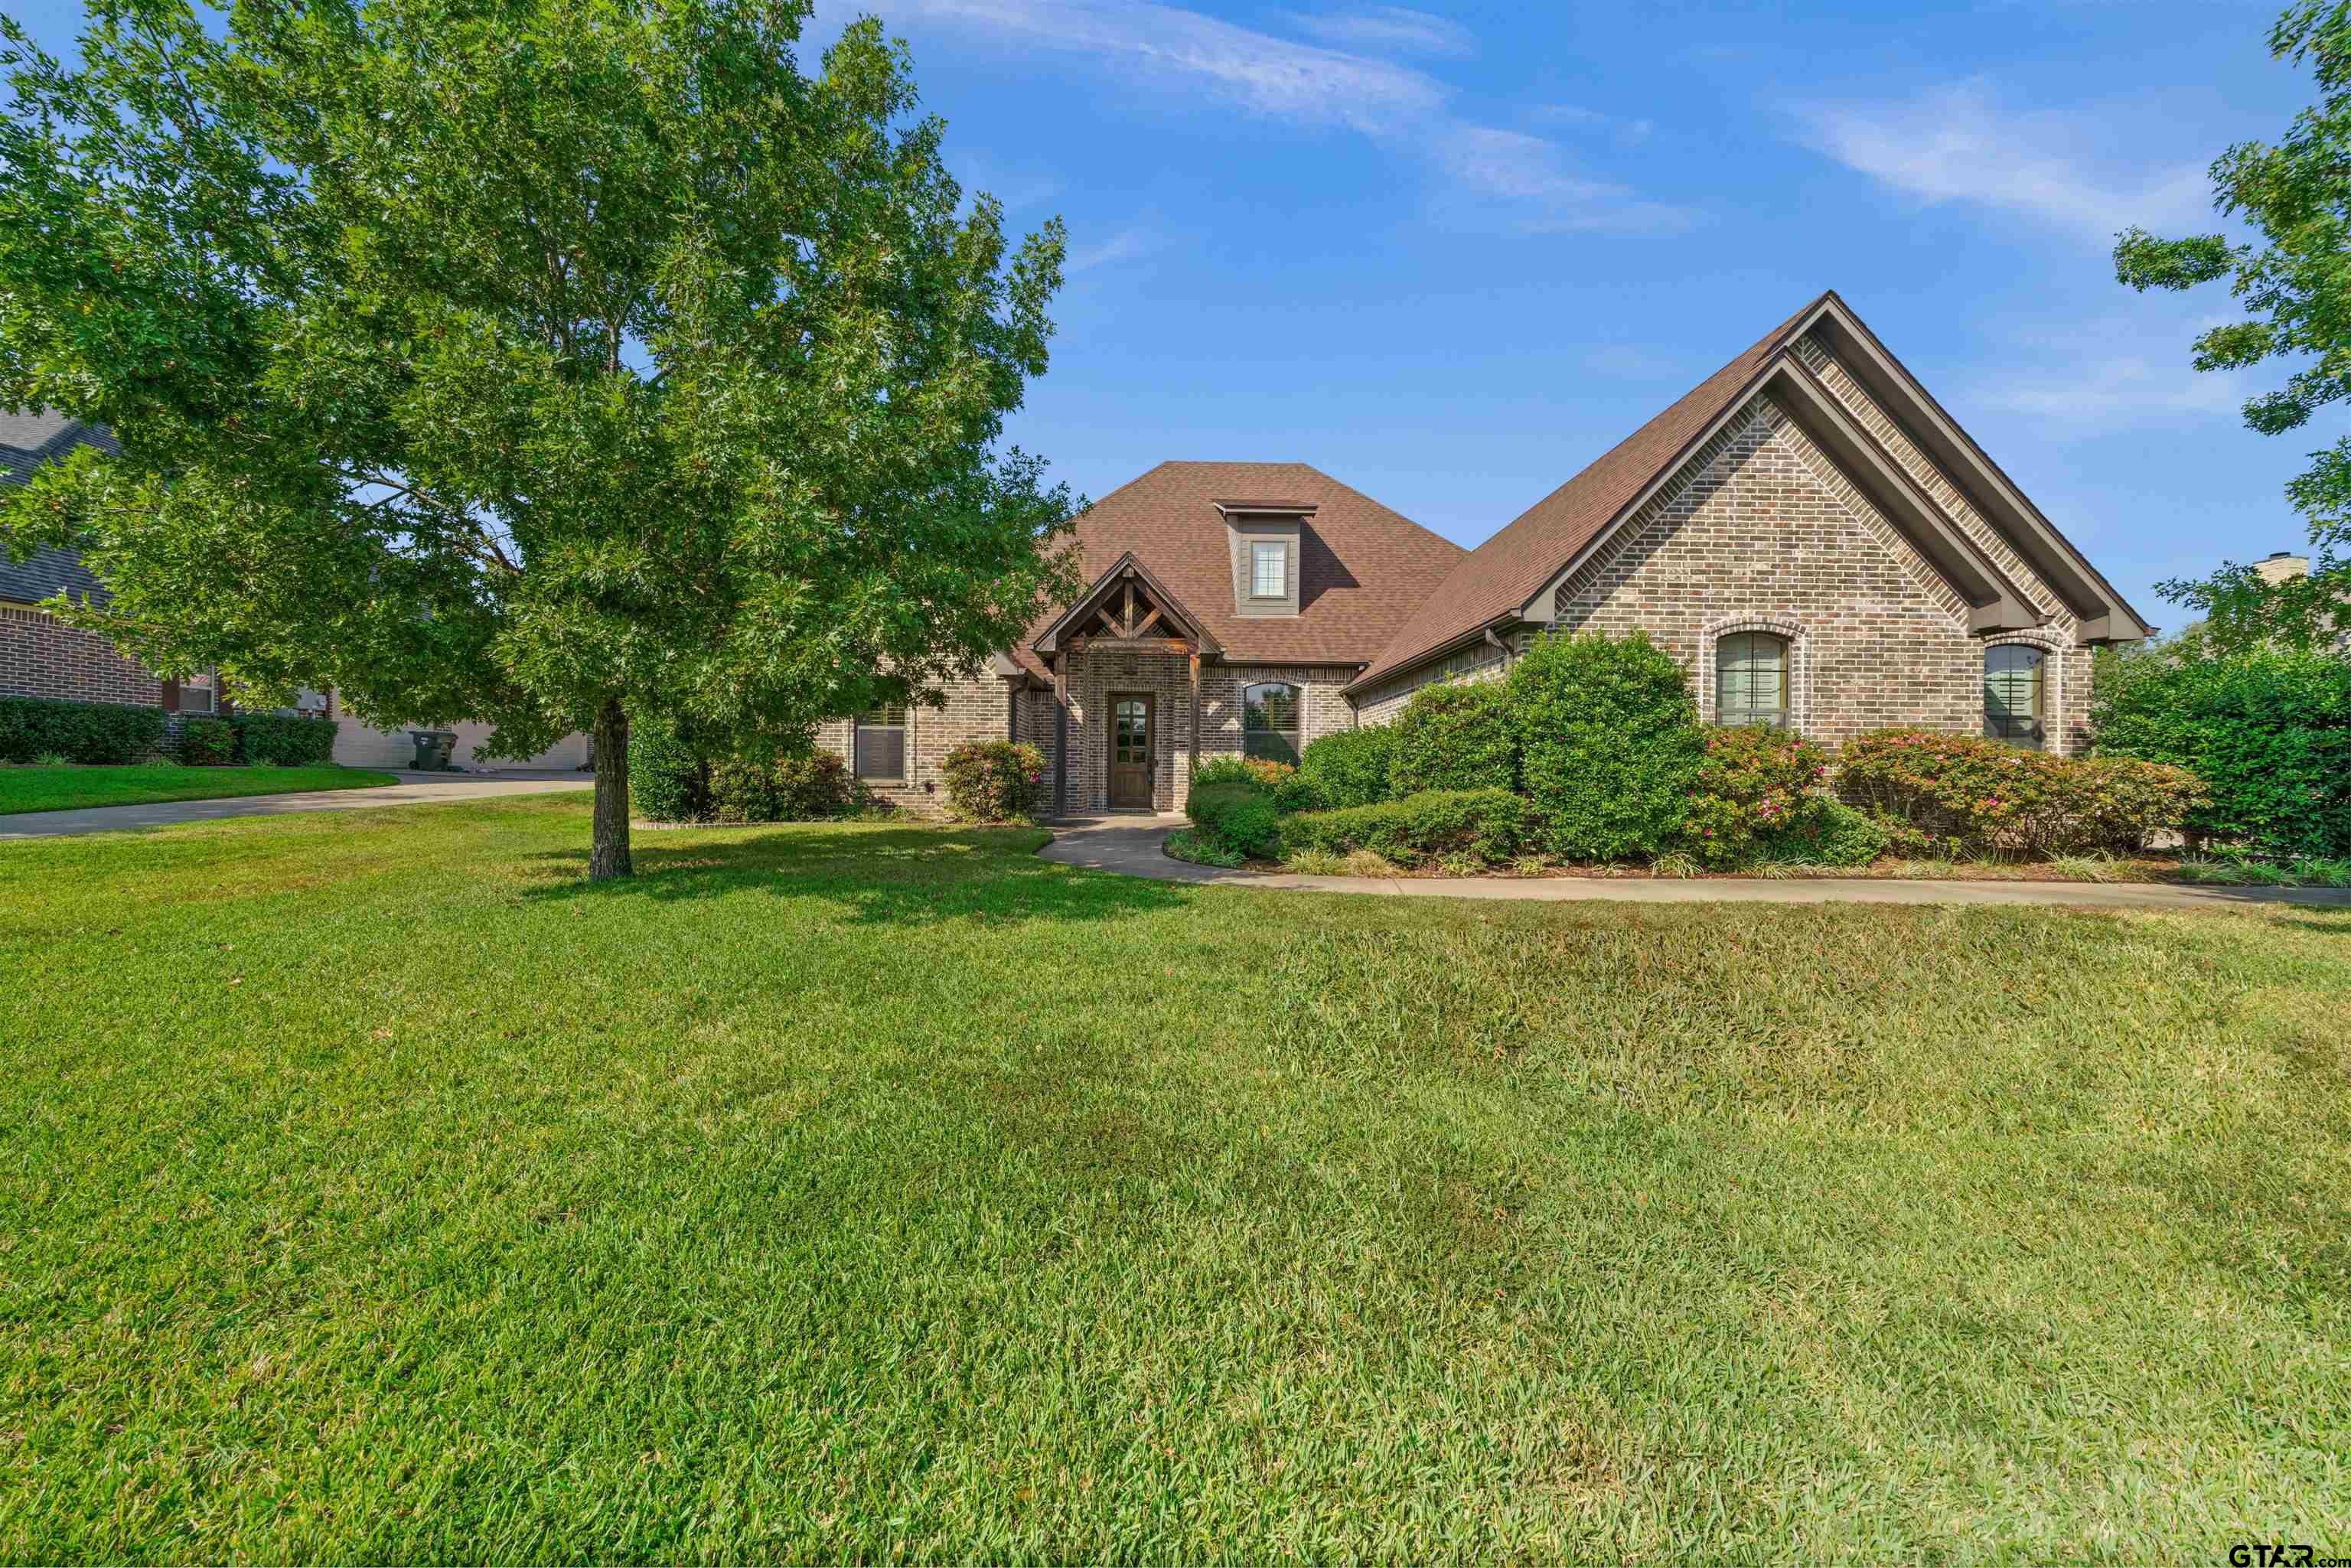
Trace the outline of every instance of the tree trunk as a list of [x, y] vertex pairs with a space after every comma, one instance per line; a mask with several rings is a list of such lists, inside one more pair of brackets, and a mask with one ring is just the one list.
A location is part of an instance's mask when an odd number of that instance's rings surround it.
[[629, 718], [618, 699], [607, 698], [596, 715], [591, 733], [595, 784], [590, 878], [592, 882], [632, 875], [628, 787]]

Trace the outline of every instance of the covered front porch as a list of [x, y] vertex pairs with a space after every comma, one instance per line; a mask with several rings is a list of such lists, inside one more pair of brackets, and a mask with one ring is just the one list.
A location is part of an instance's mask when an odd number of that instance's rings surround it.
[[1201, 760], [1206, 737], [1217, 724], [1202, 666], [1221, 660], [1222, 650], [1199, 620], [1129, 553], [1099, 577], [1086, 594], [1032, 643], [1030, 651], [1049, 674], [1050, 733], [1038, 738], [1048, 755], [1055, 817], [1113, 811], [1170, 812], [1180, 810]]

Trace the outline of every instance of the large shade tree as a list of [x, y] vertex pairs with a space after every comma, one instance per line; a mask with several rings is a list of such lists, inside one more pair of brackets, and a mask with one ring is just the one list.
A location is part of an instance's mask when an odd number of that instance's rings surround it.
[[243, 0], [208, 26], [183, 0], [96, 0], [76, 65], [47, 57], [8, 23], [5, 57], [14, 99], [0, 128], [0, 405], [53, 407], [113, 427], [121, 455], [80, 451], [6, 500], [0, 532], [15, 548], [76, 542], [113, 590], [107, 606], [71, 612], [162, 671], [213, 666], [261, 698], [331, 683], [352, 711], [383, 725], [489, 720], [496, 756], [527, 757], [575, 727], [593, 730], [597, 761], [592, 876], [627, 873], [627, 716], [659, 712], [717, 744], [771, 744], [831, 716], [918, 695], [1013, 639], [1054, 580], [1050, 539], [1072, 506], [1000, 429], [1044, 363], [1063, 246], [1058, 221], [1014, 247], [993, 200], [966, 200], [942, 164], [940, 123], [916, 116], [909, 62], [871, 20], [854, 24], [807, 74], [792, 52], [809, 9], [800, 0]]
[[[2252, 398], [2243, 408], [2247, 427], [2269, 435], [2302, 430], [2323, 409], [2351, 396], [2351, 0], [2304, 0], [2283, 14], [2269, 36], [2273, 53], [2311, 66], [2321, 93], [2275, 143], [2248, 141], [2231, 146], [2210, 166], [2217, 208], [2254, 232], [2257, 242], [2209, 234], [2166, 239], [2137, 227], [2119, 235], [2113, 256], [2119, 280], [2134, 287], [2181, 290], [2227, 278], [2245, 318], [2211, 328], [2196, 340], [2192, 361], [2199, 371], [2229, 371], [2279, 360], [2294, 366], [2282, 386]], [[2253, 566], [2231, 562], [2207, 579], [2165, 581], [2162, 591], [2208, 616], [2202, 640], [2222, 651], [2260, 644], [2323, 645], [2351, 631], [2351, 436], [2336, 436], [2287, 487], [2288, 497], [2307, 517], [2316, 557], [2309, 576], [2273, 584]]]

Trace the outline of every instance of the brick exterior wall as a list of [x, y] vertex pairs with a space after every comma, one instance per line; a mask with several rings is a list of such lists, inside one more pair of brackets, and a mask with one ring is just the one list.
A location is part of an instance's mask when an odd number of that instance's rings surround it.
[[[2050, 653], [2044, 674], [2050, 750], [2076, 752], [2086, 747], [2092, 651], [2075, 645], [2074, 622], [2050, 591], [1961, 498], [1958, 490], [1809, 339], [1807, 361], [2038, 606], [2059, 616], [2049, 628], [1980, 638], [1968, 631], [1968, 605], [1816, 444], [1769, 400], [1761, 400], [1698, 452], [1595, 558], [1558, 588], [1558, 629], [1647, 633], [1685, 664], [1703, 718], [1716, 718], [1716, 643], [1740, 631], [1770, 631], [1789, 639], [1791, 721], [1802, 734], [1833, 747], [1868, 729], [1900, 725], [1980, 735], [1985, 648], [2005, 643], [2028, 643]], [[1419, 687], [1439, 679], [1498, 679], [1506, 668], [1500, 651], [1482, 643], [1400, 676], [1364, 695], [1362, 722], [1390, 722]], [[1536, 632], [1521, 630], [1511, 641], [1520, 651]]]
[[[896, 784], [868, 780], [868, 787], [878, 798], [923, 815], [942, 815], [946, 808], [941, 768], [948, 752], [969, 740], [1008, 739], [1009, 716], [1007, 682], [994, 674], [985, 674], [948, 684], [944, 709], [912, 705], [907, 710], [904, 780]], [[853, 768], [852, 724], [841, 719], [820, 727], [816, 744], [840, 756]]]
[[46, 612], [30, 606], [0, 602], [0, 695], [160, 706], [162, 701], [162, 680], [122, 654], [103, 636], [65, 624]]

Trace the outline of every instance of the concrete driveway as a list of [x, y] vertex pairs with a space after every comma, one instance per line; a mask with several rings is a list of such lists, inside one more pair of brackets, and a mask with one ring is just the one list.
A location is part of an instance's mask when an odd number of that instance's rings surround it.
[[338, 790], [313, 791], [0, 815], [0, 841], [41, 838], [106, 831], [139, 830], [242, 817], [451, 802], [496, 797], [593, 789], [590, 776], [580, 772], [546, 773], [517, 771], [487, 775], [444, 774], [399, 771], [397, 785]]
[[1824, 878], [1385, 878], [1263, 873], [1202, 866], [1167, 857], [1161, 847], [1168, 832], [1186, 824], [1184, 817], [1132, 814], [1055, 821], [1056, 837], [1040, 854], [1057, 862], [1157, 880], [1259, 889], [1313, 891], [1405, 896], [1540, 901], [1612, 900], [1649, 903], [1740, 902], [1782, 904], [1865, 903], [1910, 904], [2034, 905], [2171, 910], [2283, 904], [2351, 909], [2351, 889], [2189, 886], [2155, 883], [2096, 883]]

